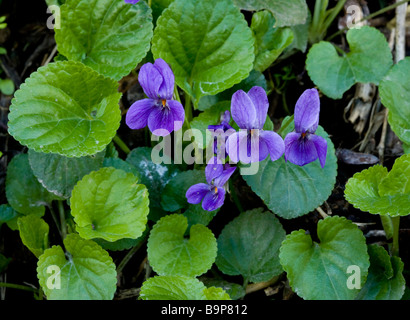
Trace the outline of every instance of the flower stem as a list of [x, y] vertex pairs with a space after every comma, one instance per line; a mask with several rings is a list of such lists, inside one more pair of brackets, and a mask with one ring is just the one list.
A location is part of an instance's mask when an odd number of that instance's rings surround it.
[[127, 154], [131, 153], [130, 152], [130, 149], [128, 147], [118, 135], [115, 135], [113, 139], [113, 140], [121, 150]]
[[236, 191], [234, 187], [231, 178], [229, 181], [229, 186], [230, 192], [232, 196], [234, 202], [240, 213], [244, 211], [239, 199], [237, 195]]
[[16, 289], [21, 290], [28, 291], [36, 293], [39, 291], [38, 289], [23, 285], [14, 284], [8, 283], [0, 282], [0, 287], [3, 287]]
[[393, 226], [393, 242], [391, 248], [391, 256], [399, 256], [399, 232], [400, 216], [396, 216], [398, 217], [393, 217], [391, 218]]
[[191, 98], [189, 94], [185, 94], [185, 108], [184, 106], [185, 114], [185, 120], [189, 123], [191, 122], [192, 118], [192, 113]]
[[61, 237], [62, 239], [63, 237], [59, 221], [58, 222], [57, 216], [51, 204], [48, 207], [52, 217], [54, 221], [59, 233]]
[[116, 270], [118, 275], [119, 274], [120, 274], [125, 266], [131, 259], [135, 253], [139, 250], [144, 243], [145, 242], [145, 238], [144, 238], [135, 246], [131, 249], [121, 261]]
[[380, 215], [381, 222], [386, 235], [386, 239], [389, 240], [393, 237], [393, 226], [392, 219], [390, 216]]
[[58, 206], [60, 218], [61, 230], [61, 235], [64, 240], [67, 234], [67, 226], [65, 218], [65, 212], [63, 202], [64, 201], [60, 200], [58, 202]]

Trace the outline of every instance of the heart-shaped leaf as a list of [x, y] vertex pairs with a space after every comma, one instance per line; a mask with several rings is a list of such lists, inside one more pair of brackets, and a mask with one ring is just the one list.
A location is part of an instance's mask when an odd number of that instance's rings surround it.
[[322, 41], [312, 46], [308, 54], [306, 62], [306, 67], [310, 77], [323, 93], [334, 99], [340, 99], [347, 90], [357, 82], [364, 83], [370, 82], [376, 84], [380, 82], [389, 70], [392, 65], [392, 55], [388, 44], [383, 34], [375, 28], [364, 26], [359, 29], [355, 28], [351, 29], [347, 32], [347, 41], [350, 47], [350, 52], [339, 56], [338, 52], [334, 46], [328, 42]]
[[[18, 226], [17, 225], [17, 219], [23, 215], [19, 213], [15, 210], [8, 204], [3, 204], [1, 205], [0, 206], [0, 226], [5, 223], [13, 230], [17, 230]], [[15, 224], [15, 229], [14, 227]]]
[[140, 298], [144, 300], [229, 300], [229, 296], [224, 291], [219, 288], [206, 288], [204, 284], [195, 278], [183, 276], [157, 276], [147, 279], [141, 288]]
[[256, 209], [239, 214], [239, 216], [225, 226], [218, 238], [218, 255], [216, 260], [216, 264], [223, 273], [230, 275], [241, 275], [247, 280], [251, 282], [260, 282], [269, 280], [283, 271], [279, 261], [279, 249], [282, 242], [285, 238], [286, 234], [279, 221], [270, 212], [263, 212], [263, 209]]
[[16, 211], [23, 214], [36, 214], [40, 216], [44, 214], [45, 210], [44, 206], [50, 204], [52, 200], [58, 199], [57, 196], [47, 191], [38, 181], [34, 175], [29, 164], [28, 155], [26, 154], [18, 154], [10, 162], [7, 169], [6, 184], [6, 194], [8, 202], [12, 207]]
[[[139, 174], [139, 181], [147, 187], [149, 192], [150, 208], [149, 220], [156, 221], [162, 217], [165, 213], [161, 206], [161, 195], [165, 186], [179, 171], [178, 166], [171, 164], [153, 162], [152, 153], [152, 148], [140, 147], [132, 150], [128, 155], [126, 161], [135, 167]], [[169, 163], [171, 163], [171, 159], [169, 159]]]
[[48, 242], [49, 227], [47, 223], [41, 218], [35, 215], [27, 215], [29, 216], [20, 217], [17, 222], [21, 239], [23, 243], [37, 258], [44, 253], [44, 252], [48, 247], [49, 240]]
[[305, 230], [299, 230], [291, 233], [282, 244], [280, 251], [280, 263], [286, 272], [292, 289], [302, 298], [308, 300], [352, 300], [357, 294], [359, 290], [348, 286], [348, 278], [356, 275], [350, 275], [349, 271], [351, 266], [357, 267], [357, 276], [361, 284], [365, 283], [369, 265], [369, 259], [364, 235], [352, 222], [343, 217], [334, 216], [318, 221], [317, 233], [320, 243], [312, 241], [311, 235], [306, 234]]
[[104, 158], [103, 165], [103, 167], [111, 167], [125, 171], [125, 172], [134, 174], [138, 179], [139, 177], [139, 173], [137, 169], [131, 164], [119, 158], [116, 158], [112, 157], [110, 158]]
[[153, 31], [151, 10], [145, 2], [141, 1], [136, 5], [129, 5], [123, 1], [113, 0], [71, 0], [61, 7], [61, 27], [55, 29], [55, 36], [59, 52], [70, 60], [81, 62], [104, 75], [117, 80], [128, 74], [145, 56], [149, 50]]
[[380, 84], [380, 97], [382, 102], [389, 110], [389, 123], [396, 134], [405, 144], [410, 144], [410, 82], [409, 78], [410, 70], [410, 58], [409, 56], [392, 67]]
[[108, 241], [101, 238], [97, 238], [93, 239], [93, 241], [100, 245], [103, 249], [111, 251], [118, 251], [127, 250], [140, 245], [145, 241], [148, 236], [149, 232], [149, 228], [147, 227], [144, 231], [142, 235], [136, 239], [126, 238], [121, 239], [113, 242]]
[[187, 190], [193, 185], [199, 183], [206, 183], [205, 172], [202, 170], [195, 169], [178, 173], [177, 175], [170, 180], [163, 190], [161, 197], [161, 204], [163, 209], [169, 212], [174, 212], [183, 208], [187, 208], [191, 205], [187, 201], [186, 194]]
[[204, 111], [210, 108], [216, 104], [220, 102], [225, 102], [230, 104], [232, 96], [236, 91], [241, 90], [248, 92], [251, 88], [255, 86], [260, 86], [267, 91], [267, 82], [263, 73], [255, 70], [252, 70], [247, 78], [243, 80], [239, 83], [215, 95], [203, 96], [199, 102], [198, 109]]
[[179, 214], [172, 214], [161, 218], [154, 226], [150, 233], [148, 241], [148, 259], [154, 271], [160, 275], [180, 275], [193, 277], [201, 275], [210, 269], [215, 260], [217, 252], [217, 245], [216, 240], [212, 232], [206, 227], [200, 224], [191, 227], [189, 240], [184, 238], [184, 235], [188, 225], [186, 217]]
[[148, 213], [149, 209], [148, 191], [144, 185], [137, 184], [138, 180], [132, 173], [126, 173], [125, 171], [109, 167], [92, 172], [88, 175], [84, 176], [73, 189], [70, 203], [71, 207], [71, 213], [76, 224], [76, 229], [82, 237], [86, 239], [101, 238], [111, 242], [125, 238], [131, 238], [135, 239], [141, 236], [146, 227]]
[[345, 197], [347, 201], [360, 210], [374, 214], [387, 215], [392, 217], [399, 216], [404, 216], [410, 214], [410, 184], [408, 183], [410, 175], [410, 154], [402, 156], [396, 160], [390, 172], [384, 167], [380, 165], [376, 165], [357, 173], [349, 179], [345, 189]]
[[[284, 160], [283, 156], [278, 160], [273, 162], [269, 158], [259, 163], [259, 168], [256, 174], [242, 176], [247, 183], [251, 188], [264, 202], [272, 212], [284, 218], [289, 219], [301, 216], [310, 212], [327, 200], [332, 191], [336, 181], [337, 169], [337, 161], [333, 144], [324, 130], [320, 125], [316, 133], [326, 139], [328, 147], [325, 167], [322, 169], [318, 160], [303, 166], [298, 166]], [[286, 132], [282, 132], [283, 136], [294, 127], [293, 121], [287, 128]]]
[[31, 75], [15, 94], [10, 107], [9, 122], [9, 133], [22, 144], [36, 151], [48, 153], [56, 153], [70, 157], [77, 157], [91, 155], [103, 150], [108, 143], [112, 140], [120, 123], [121, 115], [118, 103], [121, 95], [118, 91], [118, 84], [114, 81], [104, 77], [81, 63], [72, 61], [63, 61], [61, 62], [51, 63], [44, 67], [41, 67]]
[[115, 266], [112, 259], [109, 254], [93, 241], [83, 239], [77, 234], [70, 234], [64, 239], [64, 243], [66, 254], [60, 246], [55, 246], [46, 250], [39, 258], [37, 266], [37, 275], [40, 284], [48, 300], [112, 300], [116, 290], [117, 276]]
[[255, 40], [256, 55], [254, 65], [255, 70], [262, 72], [268, 68], [279, 56], [284, 50], [287, 47], [292, 43], [294, 38], [292, 30], [289, 28], [275, 28], [274, 26], [276, 21], [272, 14], [268, 11], [265, 10], [254, 13], [252, 17], [251, 28], [254, 34]]
[[102, 167], [104, 152], [98, 153], [95, 155], [87, 156], [76, 158], [69, 158], [58, 154], [37, 152], [33, 150], [28, 151], [30, 165], [34, 174], [44, 187], [50, 192], [67, 199], [71, 196], [71, 192], [75, 184], [85, 175]]
[[244, 17], [234, 5], [231, 0], [210, 0], [206, 1], [198, 0], [175, 0], [162, 14], [157, 22], [152, 43], [152, 51], [155, 58], [163, 58], [171, 67], [175, 75], [175, 81], [184, 91], [194, 97], [196, 108], [200, 97], [207, 95], [213, 95], [226, 89], [246, 78], [253, 67], [254, 55], [254, 40], [250, 29]]
[[370, 258], [370, 265], [366, 282], [356, 298], [362, 300], [400, 300], [404, 293], [405, 287], [405, 279], [402, 274], [404, 265], [400, 258], [395, 256], [390, 257], [386, 250], [382, 247], [374, 244], [368, 246], [368, 251]]

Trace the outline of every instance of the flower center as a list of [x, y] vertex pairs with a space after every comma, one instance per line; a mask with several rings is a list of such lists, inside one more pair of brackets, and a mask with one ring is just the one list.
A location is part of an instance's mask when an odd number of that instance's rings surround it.
[[162, 99], [161, 102], [163, 107], [166, 107], [166, 99]]
[[217, 194], [218, 193], [218, 189], [215, 185], [214, 190], [214, 194]]

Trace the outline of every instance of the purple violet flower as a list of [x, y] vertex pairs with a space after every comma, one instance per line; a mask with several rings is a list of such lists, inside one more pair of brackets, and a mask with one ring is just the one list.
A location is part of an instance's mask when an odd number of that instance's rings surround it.
[[[229, 130], [234, 131], [234, 129], [229, 125], [230, 119], [230, 114], [229, 110], [226, 110], [225, 112], [221, 114], [220, 123], [221, 124], [215, 125], [210, 125], [208, 126], [208, 130], [213, 130], [214, 140], [214, 153], [218, 155], [219, 157], [223, 151], [223, 155], [225, 155], [225, 146], [222, 146], [221, 143], [218, 145], [218, 140], [221, 142], [221, 138], [217, 139], [223, 135], [225, 136], [225, 140], [224, 141], [226, 145], [226, 140], [228, 136], [224, 134]], [[221, 158], [225, 158], [227, 156], [222, 156]]]
[[174, 75], [171, 69], [165, 61], [161, 59], [157, 59], [154, 64], [150, 63], [146, 63], [141, 67], [138, 78], [140, 84], [148, 98], [137, 101], [130, 107], [126, 115], [126, 124], [132, 129], [140, 129], [148, 126], [151, 132], [158, 136], [167, 136], [170, 132], [179, 130], [182, 126], [184, 121], [185, 115], [184, 109], [180, 102], [172, 100], [174, 89]]
[[126, 3], [131, 4], [135, 4], [139, 2], [139, 0], [124, 0], [125, 2]]
[[294, 115], [295, 131], [288, 133], [285, 139], [285, 160], [297, 165], [302, 166], [314, 161], [318, 158], [322, 169], [325, 165], [327, 150], [327, 143], [325, 138], [314, 134], [317, 129], [319, 120], [320, 105], [319, 92], [315, 89], [309, 89], [304, 91], [298, 100], [295, 107]]
[[231, 167], [227, 162], [224, 166], [222, 163], [218, 163], [219, 160], [214, 156], [208, 163], [205, 169], [205, 175], [207, 183], [200, 183], [193, 185], [187, 190], [186, 195], [187, 201], [192, 204], [199, 204], [202, 200], [202, 209], [209, 211], [214, 211], [223, 205], [225, 197], [225, 190], [224, 186], [236, 169], [236, 167]]
[[269, 104], [266, 92], [262, 87], [254, 86], [247, 94], [243, 90], [239, 90], [233, 94], [231, 104], [231, 112], [233, 119], [241, 129], [247, 129], [236, 132], [229, 136], [226, 143], [226, 150], [232, 161], [236, 162], [240, 161], [244, 163], [249, 163], [261, 161], [265, 159], [269, 154], [272, 161], [279, 159], [284, 152], [284, 141], [276, 132], [262, 130], [266, 120]]

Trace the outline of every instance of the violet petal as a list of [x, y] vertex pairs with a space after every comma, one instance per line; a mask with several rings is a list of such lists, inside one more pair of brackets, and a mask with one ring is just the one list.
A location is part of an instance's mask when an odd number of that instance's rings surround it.
[[225, 192], [224, 188], [218, 188], [218, 189], [216, 193], [212, 190], [207, 193], [204, 198], [202, 204], [202, 208], [207, 211], [213, 211], [217, 209], [223, 205], [225, 197]]
[[151, 99], [143, 99], [135, 102], [131, 106], [127, 112], [125, 121], [128, 126], [132, 129], [140, 129], [146, 127], [150, 113], [154, 110], [155, 106], [155, 101]]
[[159, 92], [160, 87], [163, 82], [163, 77], [156, 67], [151, 63], [145, 63], [140, 69], [138, 76], [138, 80], [144, 92], [149, 98], [154, 99], [160, 99]]
[[248, 95], [242, 90], [238, 90], [233, 94], [231, 102], [231, 113], [233, 119], [241, 129], [253, 129], [254, 127], [257, 115], [256, 114], [256, 109]]
[[269, 151], [267, 146], [265, 142], [259, 137], [260, 130], [256, 129], [252, 130], [253, 134], [248, 135], [247, 140], [247, 152], [246, 156], [240, 152], [240, 158], [241, 162], [246, 163], [252, 163], [262, 161], [269, 155]]
[[216, 157], [212, 157], [208, 163], [205, 169], [205, 173], [206, 181], [209, 183], [207, 184], [211, 184], [213, 180], [222, 174], [223, 170], [223, 165], [221, 161], [221, 160]]
[[327, 143], [326, 139], [321, 136], [312, 134], [312, 135], [309, 136], [311, 142], [312, 141], [314, 143], [319, 159], [321, 167], [324, 168], [326, 160], [327, 150]]
[[158, 93], [161, 98], [162, 99], [171, 100], [173, 97], [175, 78], [173, 73], [170, 67], [163, 59], [159, 58], [157, 60], [156, 58], [154, 65], [162, 76], [163, 77], [163, 81], [158, 90]]
[[301, 134], [295, 132], [291, 132], [286, 136], [284, 141], [285, 145], [285, 160], [297, 165], [302, 166], [314, 161], [318, 158], [318, 155], [315, 144], [308, 138], [310, 137], [305, 138], [305, 139], [301, 137]]
[[295, 107], [294, 115], [295, 131], [299, 133], [306, 133], [304, 132], [314, 133], [318, 127], [320, 107], [320, 103], [319, 94], [316, 89], [306, 89], [303, 93], [298, 100]]
[[235, 132], [228, 137], [225, 145], [227, 154], [229, 155], [231, 161], [235, 162], [239, 162], [240, 148], [240, 144], [244, 145], [246, 151], [247, 145], [247, 132], [242, 130], [238, 132]]
[[285, 150], [285, 145], [283, 140], [280, 135], [272, 131], [261, 131], [260, 136], [260, 138], [266, 145], [272, 161], [278, 160], [283, 154]]
[[204, 183], [201, 183], [193, 185], [187, 190], [186, 195], [187, 201], [192, 204], [196, 204], [200, 203], [207, 193], [210, 192], [210, 186]]
[[252, 129], [262, 129], [266, 121], [267, 113], [268, 113], [269, 103], [268, 98], [266, 92], [263, 88], [258, 86], [253, 86], [249, 91], [247, 95], [251, 100], [255, 108], [256, 112], [256, 116], [255, 125]]
[[170, 110], [173, 115], [173, 122], [174, 120], [173, 127], [174, 125], [173, 131], [177, 131], [182, 128], [185, 118], [185, 113], [184, 108], [180, 102], [175, 100], [169, 100], [168, 99], [167, 104], [170, 109]]
[[216, 186], [221, 189], [224, 185], [229, 179], [235, 171], [237, 167], [233, 167], [228, 165], [229, 166], [225, 166], [223, 172], [215, 179], [214, 184]]
[[152, 133], [158, 136], [167, 136], [173, 131], [174, 127], [174, 118], [172, 113], [170, 109], [166, 107], [158, 106], [149, 114], [148, 120], [148, 127]]

